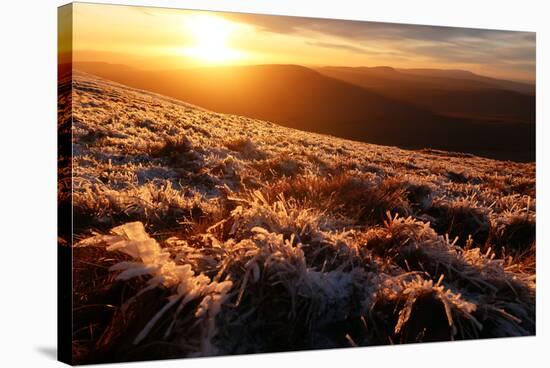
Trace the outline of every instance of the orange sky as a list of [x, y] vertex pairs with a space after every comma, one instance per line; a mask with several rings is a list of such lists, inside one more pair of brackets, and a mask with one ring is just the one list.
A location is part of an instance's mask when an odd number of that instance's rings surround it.
[[[73, 9], [73, 60], [78, 61], [100, 61], [127, 65], [144, 69], [168, 69], [210, 65], [283, 63], [307, 65], [372, 66], [385, 65], [400, 68], [430, 68], [465, 69], [485, 75], [520, 80], [535, 81], [535, 34], [530, 32], [518, 32], [366, 22], [199, 11], [191, 11], [172, 9], [76, 3]], [[60, 35], [60, 61], [68, 47], [69, 38]]]

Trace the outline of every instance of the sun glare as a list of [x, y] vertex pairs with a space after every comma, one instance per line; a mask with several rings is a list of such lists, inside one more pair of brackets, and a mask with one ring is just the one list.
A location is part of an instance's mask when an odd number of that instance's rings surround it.
[[243, 53], [240, 51], [231, 47], [229, 43], [231, 39], [239, 29], [237, 25], [220, 17], [205, 15], [196, 15], [186, 20], [185, 25], [187, 30], [192, 36], [194, 40], [194, 44], [190, 47], [184, 49], [185, 54], [194, 58], [199, 59], [203, 62], [216, 64], [227, 63], [243, 57]]

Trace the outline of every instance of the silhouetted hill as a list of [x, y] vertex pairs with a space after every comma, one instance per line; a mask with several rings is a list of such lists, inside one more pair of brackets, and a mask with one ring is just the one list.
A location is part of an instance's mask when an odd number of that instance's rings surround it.
[[[390, 96], [379, 91], [365, 88], [353, 82], [336, 79], [305, 67], [294, 65], [266, 65], [217, 67], [162, 71], [143, 71], [122, 66], [99, 63], [77, 63], [76, 68], [126, 85], [159, 93], [218, 112], [241, 115], [272, 121], [284, 126], [379, 144], [400, 146], [406, 148], [421, 148], [426, 147], [482, 154], [494, 157], [518, 160], [534, 160], [534, 126], [495, 122], [488, 124], [481, 119], [441, 116], [429, 110], [430, 106], [423, 106], [414, 100], [407, 101], [398, 95]], [[390, 68], [383, 68], [379, 73], [391, 74], [400, 73]], [[411, 81], [418, 77], [409, 75]]]
[[460, 89], [464, 90], [481, 89], [485, 88], [490, 89], [501, 88], [523, 93], [532, 90], [532, 86], [514, 82], [510, 82], [510, 88], [500, 87], [508, 82], [480, 76], [467, 71], [455, 70], [421, 69], [395, 69], [391, 67], [384, 66], [374, 67], [339, 67], [331, 66], [317, 68], [315, 69], [325, 75], [339, 79], [346, 78], [358, 78], [352, 83], [359, 83], [364, 87], [397, 87], [401, 86], [448, 89], [453, 90]]
[[483, 82], [494, 87], [498, 87], [504, 89], [531, 95], [535, 95], [535, 85], [533, 84], [519, 82], [489, 77], [476, 74], [469, 71], [461, 70], [430, 69], [425, 68], [415, 68], [411, 69], [397, 69], [402, 73], [411, 75], [426, 76], [432, 77], [436, 76], [445, 78], [449, 78]]
[[360, 86], [390, 98], [409, 104], [427, 109], [435, 113], [449, 116], [460, 117], [489, 122], [504, 123], [535, 123], [535, 96], [520, 91], [528, 91], [534, 87], [530, 85], [480, 76], [467, 71], [457, 70], [415, 69], [396, 69], [385, 67], [368, 68], [364, 67], [327, 67], [318, 69], [322, 74]]

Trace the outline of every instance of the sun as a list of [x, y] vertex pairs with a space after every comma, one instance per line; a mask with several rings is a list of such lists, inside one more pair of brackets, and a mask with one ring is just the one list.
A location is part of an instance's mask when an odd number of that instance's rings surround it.
[[186, 29], [193, 38], [193, 44], [183, 50], [185, 54], [209, 64], [219, 64], [228, 63], [243, 57], [242, 52], [230, 46], [230, 40], [238, 30], [238, 25], [220, 17], [208, 15], [196, 15], [186, 19], [185, 24]]

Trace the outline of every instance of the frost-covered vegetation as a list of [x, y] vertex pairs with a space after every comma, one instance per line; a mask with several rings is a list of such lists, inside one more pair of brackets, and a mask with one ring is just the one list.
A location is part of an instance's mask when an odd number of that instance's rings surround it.
[[140, 359], [200, 356], [525, 335], [535, 334], [535, 164], [496, 161], [470, 155], [430, 150], [416, 151], [373, 145], [289, 129], [269, 122], [216, 113], [158, 95], [77, 73], [72, 83], [73, 118], [74, 294], [74, 356], [79, 363]]

